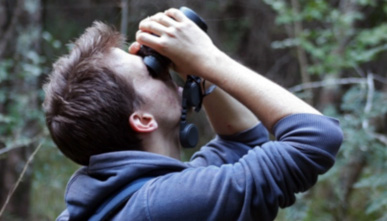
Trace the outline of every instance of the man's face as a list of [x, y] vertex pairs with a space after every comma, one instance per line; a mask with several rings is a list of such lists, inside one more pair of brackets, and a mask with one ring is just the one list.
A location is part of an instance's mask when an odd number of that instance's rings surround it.
[[121, 75], [130, 82], [132, 82], [134, 88], [138, 95], [143, 99], [144, 103], [141, 105], [140, 110], [150, 113], [154, 116], [161, 127], [166, 127], [165, 129], [177, 128], [181, 112], [181, 88], [177, 87], [170, 77], [161, 79], [154, 79], [149, 73], [141, 57], [130, 54], [118, 48], [113, 48], [106, 61], [109, 65], [116, 73]]

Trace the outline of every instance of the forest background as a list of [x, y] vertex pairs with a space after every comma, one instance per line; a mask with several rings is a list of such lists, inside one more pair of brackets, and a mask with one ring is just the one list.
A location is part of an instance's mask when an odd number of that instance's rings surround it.
[[[335, 167], [319, 179], [319, 184], [307, 192], [297, 195], [298, 201], [291, 207], [280, 211], [277, 220], [368, 220], [387, 220], [387, 54], [387, 0], [108, 0], [0, 0], [0, 220], [53, 220], [64, 208], [63, 194], [68, 178], [79, 167], [62, 156], [51, 140], [47, 131], [41, 106], [44, 96], [42, 85], [50, 72], [52, 63], [72, 46], [68, 44], [81, 34], [95, 20], [103, 21], [115, 26], [123, 33], [127, 34], [128, 42], [132, 42], [140, 20], [147, 16], [171, 7], [189, 6], [205, 19], [209, 27], [208, 33], [218, 47], [245, 65], [282, 85], [326, 114], [340, 119], [346, 137], [339, 153]], [[201, 144], [212, 137], [213, 133], [204, 116], [200, 114], [194, 120], [199, 127], [203, 138]], [[188, 159], [192, 152], [184, 151], [184, 159]]]

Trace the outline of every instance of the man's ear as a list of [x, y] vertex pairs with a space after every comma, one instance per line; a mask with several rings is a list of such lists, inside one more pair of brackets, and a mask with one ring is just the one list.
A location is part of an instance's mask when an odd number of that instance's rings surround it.
[[152, 114], [139, 112], [135, 111], [137, 112], [132, 113], [129, 118], [129, 123], [131, 127], [134, 131], [142, 133], [146, 133], [155, 131], [158, 127], [158, 125], [153, 115]]

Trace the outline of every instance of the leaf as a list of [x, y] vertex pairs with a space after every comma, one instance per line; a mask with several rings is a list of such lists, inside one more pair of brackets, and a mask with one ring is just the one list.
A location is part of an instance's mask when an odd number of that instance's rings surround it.
[[381, 193], [379, 196], [375, 196], [372, 201], [370, 205], [367, 207], [366, 212], [368, 214], [375, 213], [373, 212], [380, 211], [386, 211], [387, 207], [387, 192], [383, 192], [385, 193]]

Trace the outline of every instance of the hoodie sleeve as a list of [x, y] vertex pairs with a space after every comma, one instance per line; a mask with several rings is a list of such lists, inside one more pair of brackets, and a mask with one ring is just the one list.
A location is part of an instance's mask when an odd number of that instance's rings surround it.
[[266, 128], [261, 124], [259, 124], [254, 127], [231, 136], [225, 136], [219, 135], [214, 139], [204, 146], [197, 152], [192, 156], [191, 161], [187, 164], [192, 167], [207, 166], [211, 165], [220, 166], [223, 164], [235, 163], [236, 162], [251, 149], [257, 146], [261, 145], [269, 140], [269, 134]]
[[299, 114], [289, 116], [278, 122], [273, 130], [278, 141], [266, 142], [260, 147], [253, 148], [236, 163], [217, 166], [190, 168], [178, 173], [173, 173], [159, 178], [147, 186], [142, 195], [146, 208], [148, 220], [274, 220], [279, 207], [286, 207], [292, 205], [295, 200], [295, 193], [305, 191], [316, 183], [318, 175], [324, 173], [333, 166], [335, 157], [342, 141], [342, 133], [337, 120], [323, 116], [308, 114]]
[[68, 221], [70, 218], [69, 214], [67, 210], [64, 210], [56, 219], [56, 221]]

